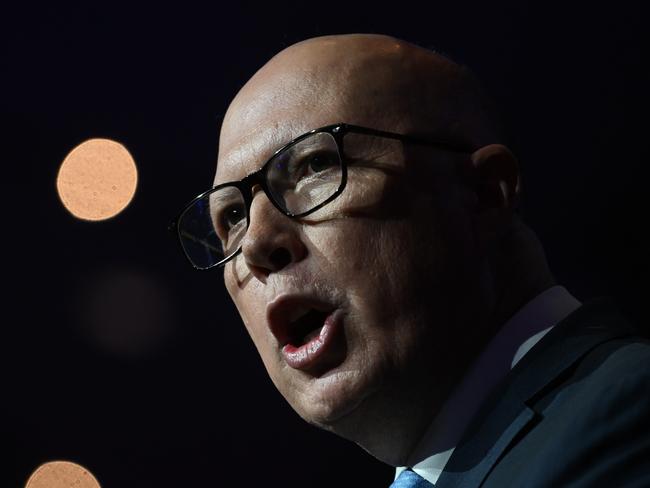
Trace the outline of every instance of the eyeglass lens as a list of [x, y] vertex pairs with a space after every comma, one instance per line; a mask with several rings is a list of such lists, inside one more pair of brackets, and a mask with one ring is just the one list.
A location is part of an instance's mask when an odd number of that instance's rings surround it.
[[[331, 134], [324, 132], [317, 132], [299, 140], [276, 155], [269, 163], [266, 170], [266, 179], [269, 195], [276, 205], [288, 214], [297, 215], [307, 212], [321, 204], [337, 192], [342, 182], [342, 164], [337, 143]], [[195, 202], [180, 217], [178, 225], [183, 249], [188, 257], [197, 268], [205, 269], [214, 266], [237, 252], [248, 227], [247, 209], [244, 197], [236, 186], [227, 186], [208, 194]]]

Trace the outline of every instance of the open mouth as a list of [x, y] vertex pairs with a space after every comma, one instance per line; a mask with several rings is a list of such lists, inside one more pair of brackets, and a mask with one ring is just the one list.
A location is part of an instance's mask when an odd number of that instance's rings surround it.
[[311, 340], [319, 335], [324, 325], [325, 320], [330, 313], [314, 309], [310, 309], [309, 311], [296, 320], [291, 323], [288, 328], [288, 332], [287, 343], [297, 348], [311, 341]]
[[331, 304], [308, 297], [290, 296], [274, 303], [267, 309], [267, 319], [270, 328], [281, 348], [288, 344], [298, 347], [308, 343], [320, 334], [327, 317], [331, 314], [335, 307]]
[[268, 304], [266, 312], [268, 327], [277, 341], [278, 351], [286, 364], [293, 369], [300, 370], [313, 376], [319, 376], [334, 367], [345, 359], [347, 350], [343, 330], [345, 313], [340, 305], [308, 295], [281, 295]]

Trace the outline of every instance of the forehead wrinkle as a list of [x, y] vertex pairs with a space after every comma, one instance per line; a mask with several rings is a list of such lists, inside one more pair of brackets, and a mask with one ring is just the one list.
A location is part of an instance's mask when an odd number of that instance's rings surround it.
[[219, 148], [216, 181], [222, 181], [224, 172], [228, 174], [228, 179], [240, 179], [258, 169], [280, 148], [295, 138], [313, 129], [342, 121], [340, 116], [335, 116], [336, 110], [331, 108], [341, 103], [332, 92], [331, 87], [318, 91], [320, 100], [329, 99], [333, 101], [323, 107], [316, 105], [314, 101], [316, 91], [311, 82], [303, 84], [295, 76], [292, 83], [289, 87], [284, 76], [276, 80], [269, 80], [258, 90], [245, 95], [239, 95], [229, 108], [222, 127]]
[[245, 135], [237, 138], [236, 142], [230, 147], [220, 150], [217, 166], [217, 174], [215, 178], [215, 185], [227, 179], [221, 177], [225, 174], [228, 181], [239, 180], [262, 167], [274, 153], [294, 137], [287, 138], [286, 133], [291, 131], [291, 124], [282, 124], [277, 121], [269, 125], [259, 125]]
[[254, 124], [262, 116], [270, 111], [282, 111], [283, 107], [294, 106], [306, 106], [311, 104], [314, 99], [323, 95], [323, 86], [313, 69], [299, 68], [289, 66], [286, 71], [280, 71], [276, 69], [259, 70], [246, 84], [235, 97], [228, 110], [224, 122], [225, 127], [233, 120], [239, 124]]

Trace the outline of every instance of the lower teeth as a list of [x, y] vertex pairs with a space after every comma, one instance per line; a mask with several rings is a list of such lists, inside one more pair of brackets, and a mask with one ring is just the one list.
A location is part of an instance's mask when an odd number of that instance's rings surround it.
[[303, 340], [303, 344], [309, 342], [316, 337], [319, 336], [322, 329], [322, 327], [319, 327], [306, 335]]

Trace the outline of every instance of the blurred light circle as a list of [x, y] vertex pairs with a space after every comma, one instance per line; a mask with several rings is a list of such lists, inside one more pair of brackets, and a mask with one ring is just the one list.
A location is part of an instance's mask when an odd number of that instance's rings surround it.
[[96, 138], [88, 140], [74, 148], [66, 157], [60, 167], [56, 182], [57, 190], [62, 203], [69, 212], [78, 218], [91, 221], [99, 221], [113, 217], [122, 211], [131, 201], [135, 193], [138, 177], [135, 161], [127, 149], [122, 145], [112, 140]]
[[129, 358], [136, 358], [150, 355], [164, 347], [173, 332], [172, 305], [173, 300], [165, 282], [142, 270], [113, 268], [99, 272], [82, 285], [79, 304], [74, 307], [79, 313], [80, 324], [84, 334], [94, 345], [111, 354]]
[[100, 485], [96, 478], [85, 468], [77, 464], [67, 461], [52, 461], [44, 464], [38, 467], [33, 473], [28, 480], [24, 488], [100, 488]]

